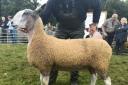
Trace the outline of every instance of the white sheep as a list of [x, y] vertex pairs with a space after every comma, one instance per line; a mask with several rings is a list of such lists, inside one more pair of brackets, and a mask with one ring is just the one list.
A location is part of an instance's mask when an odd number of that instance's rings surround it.
[[[92, 75], [91, 81], [91, 85], [95, 85], [96, 81], [97, 78], [96, 73], [104, 80], [105, 85], [111, 85], [111, 80], [107, 73], [110, 61], [112, 54], [112, 50], [110, 46], [109, 46], [107, 42], [101, 39], [87, 38], [89, 39], [70, 39], [66, 40], [62, 39], [58, 39], [52, 36], [47, 35], [44, 31], [43, 29], [44, 27], [41, 18], [33, 11], [29, 9], [26, 9], [19, 12], [15, 15], [13, 19], [13, 23], [16, 25], [19, 30], [28, 34], [28, 39], [29, 41], [27, 49], [27, 54], [28, 62], [34, 66], [39, 70], [41, 74], [40, 77], [41, 81], [41, 85], [48, 85], [49, 81], [49, 76], [52, 66], [54, 66], [59, 70], [67, 71], [76, 70], [81, 70], [88, 69]], [[21, 19], [17, 21], [16, 18], [17, 18]]]

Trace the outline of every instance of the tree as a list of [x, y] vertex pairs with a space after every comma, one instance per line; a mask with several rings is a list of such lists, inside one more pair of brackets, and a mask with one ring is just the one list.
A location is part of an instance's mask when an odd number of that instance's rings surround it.
[[38, 0], [1, 0], [1, 16], [5, 16], [12, 15], [13, 16], [16, 12], [20, 10], [28, 8], [26, 9], [34, 9], [40, 4], [36, 1]]
[[1, 0], [0, 1], [0, 17], [1, 15]]
[[102, 6], [102, 10], [105, 10], [108, 0], [101, 0]]
[[127, 0], [124, 2], [120, 0], [107, 0], [106, 6], [105, 9], [106, 11], [107, 9], [108, 15], [109, 18], [115, 11], [118, 15], [119, 13], [119, 17], [127, 17], [128, 19], [128, 9], [127, 11], [128, 7], [128, 0]]

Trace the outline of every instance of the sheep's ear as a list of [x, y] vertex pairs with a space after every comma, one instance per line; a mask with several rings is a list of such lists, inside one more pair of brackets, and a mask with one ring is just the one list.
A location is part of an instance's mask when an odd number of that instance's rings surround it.
[[34, 11], [32, 16], [33, 16], [34, 19], [37, 19], [39, 16], [37, 12], [35, 11]]
[[38, 14], [39, 14], [42, 9], [41, 7], [43, 6], [41, 6], [37, 8], [33, 11]]

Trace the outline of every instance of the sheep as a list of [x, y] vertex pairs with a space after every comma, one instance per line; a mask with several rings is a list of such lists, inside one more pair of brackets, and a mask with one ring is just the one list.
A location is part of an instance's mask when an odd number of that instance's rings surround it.
[[[59, 70], [62, 71], [81, 70], [83, 70], [88, 69], [92, 75], [91, 82], [91, 84], [89, 85], [94, 85], [96, 84], [97, 74], [104, 80], [105, 85], [111, 85], [111, 79], [107, 74], [110, 61], [112, 54], [112, 50], [110, 46], [109, 46], [107, 42], [101, 39], [87, 38], [89, 39], [66, 39], [68, 40], [60, 39], [56, 38], [52, 36], [46, 34], [43, 29], [44, 28], [43, 23], [41, 19], [38, 14], [37, 15], [35, 11], [29, 9], [25, 9], [15, 14], [13, 21], [13, 22], [16, 27], [21, 31], [28, 34], [28, 38], [27, 55], [28, 62], [35, 67], [40, 71], [40, 77], [41, 85], [48, 85], [49, 81], [49, 76], [51, 69], [53, 66]], [[19, 18], [19, 20], [18, 20], [15, 18]]]

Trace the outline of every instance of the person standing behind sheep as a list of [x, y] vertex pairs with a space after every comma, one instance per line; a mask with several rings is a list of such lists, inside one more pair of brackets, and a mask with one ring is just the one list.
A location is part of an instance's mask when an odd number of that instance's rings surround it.
[[89, 25], [90, 27], [88, 31], [85, 30], [85, 32], [84, 39], [88, 38], [92, 38], [103, 39], [103, 38], [100, 32], [97, 31], [97, 27], [95, 23], [93, 23]]
[[8, 21], [7, 17], [2, 17], [1, 27], [2, 29], [2, 35], [1, 33], [2, 39], [2, 43], [7, 43], [7, 34], [8, 26], [7, 25]]
[[118, 14], [116, 14], [114, 13], [111, 18], [107, 19], [104, 23], [102, 27], [103, 34], [105, 37], [106, 42], [107, 41], [110, 46], [112, 46], [113, 39], [115, 34], [115, 26], [119, 25]]
[[103, 38], [100, 32], [97, 31], [97, 27], [96, 24], [93, 23], [88, 26], [90, 26], [89, 30], [90, 34], [90, 38], [92, 38], [103, 39]]
[[127, 33], [128, 27], [127, 20], [124, 16], [123, 18], [121, 18], [119, 27], [116, 28], [115, 37], [116, 44], [115, 48], [116, 50], [116, 54], [119, 54], [123, 52], [124, 48], [124, 44], [127, 40]]
[[14, 26], [13, 27], [12, 16], [8, 16], [8, 20], [9, 20], [7, 24], [9, 32], [9, 41], [10, 39], [12, 43], [16, 43], [16, 30]]
[[[101, 1], [99, 0], [48, 0], [47, 4], [46, 5], [46, 6], [43, 11], [40, 15], [42, 18], [44, 24], [47, 24], [49, 22], [49, 18], [52, 14], [55, 17], [58, 23], [58, 29], [56, 31], [55, 35], [57, 38], [64, 39], [74, 39], [83, 38], [84, 34], [84, 26], [85, 28], [84, 23], [86, 22], [84, 22], [86, 18], [86, 14], [90, 8], [91, 9], [93, 10], [93, 23], [96, 23], [96, 25], [99, 21], [100, 16], [101, 12]], [[58, 70], [54, 68], [54, 65], [53, 68], [51, 72], [49, 85], [52, 85], [50, 84], [55, 83], [57, 77], [58, 71]], [[71, 77], [70, 82], [71, 80], [71, 85], [77, 85], [78, 81], [78, 71], [72, 71], [71, 73]]]

